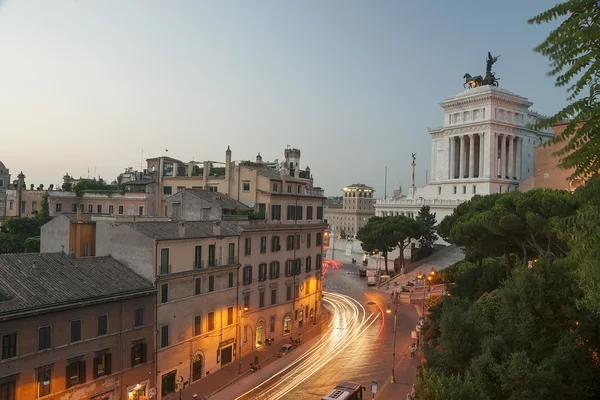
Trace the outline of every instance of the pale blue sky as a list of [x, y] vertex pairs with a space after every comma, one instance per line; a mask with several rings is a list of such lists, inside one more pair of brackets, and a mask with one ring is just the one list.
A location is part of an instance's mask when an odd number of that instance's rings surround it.
[[342, 185], [358, 182], [370, 184], [383, 196], [384, 167], [388, 165], [388, 193], [400, 182], [407, 191], [410, 177], [410, 153], [417, 152], [417, 184], [423, 184], [430, 161], [430, 138], [426, 128], [442, 125], [441, 101], [463, 90], [463, 73], [484, 74], [487, 50], [502, 56], [495, 66], [502, 87], [531, 99], [537, 112], [550, 114], [564, 106], [565, 91], [553, 87], [553, 80], [545, 76], [547, 60], [531, 50], [549, 33], [549, 26], [527, 26], [526, 19], [556, 4], [551, 0], [397, 0], [253, 1], [51, 0], [0, 0], [0, 158], [11, 170], [14, 180], [21, 169], [30, 183], [59, 184], [65, 171], [80, 177], [90, 172], [111, 180], [128, 165], [139, 168], [142, 148], [145, 158], [165, 154], [185, 160], [223, 160], [226, 147], [231, 145], [234, 160], [253, 159], [259, 151], [265, 159], [282, 159], [287, 144], [302, 149], [301, 167], [310, 165], [316, 184], [325, 188], [327, 195], [338, 195]]

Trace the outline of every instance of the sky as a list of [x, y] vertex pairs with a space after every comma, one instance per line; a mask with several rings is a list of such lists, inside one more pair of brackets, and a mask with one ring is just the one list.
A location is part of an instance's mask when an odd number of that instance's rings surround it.
[[324, 188], [328, 196], [341, 195], [342, 186], [359, 182], [374, 186], [379, 197], [384, 195], [384, 169], [388, 167], [388, 195], [400, 183], [406, 193], [410, 184], [411, 153], [417, 153], [417, 185], [423, 185], [430, 165], [431, 138], [426, 129], [443, 125], [443, 113], [439, 103], [463, 90], [463, 74], [484, 75], [487, 52], [501, 56], [494, 66], [501, 87], [533, 100], [533, 110], [550, 115], [565, 106], [566, 91], [546, 75], [548, 60], [532, 50], [548, 35], [551, 26], [530, 26], [527, 19], [553, 6], [557, 0], [393, 0], [362, 1], [346, 0], [220, 0], [216, 1], [188, 0], [0, 0], [0, 160], [10, 169], [13, 180], [23, 170], [27, 184], [60, 184], [65, 173], [80, 177], [98, 176], [110, 181], [127, 167], [139, 169], [143, 159], [165, 154], [186, 161], [224, 161], [226, 146], [231, 146], [234, 160], [254, 160], [259, 151], [265, 160], [283, 159], [283, 151], [288, 145], [302, 150], [300, 168], [310, 166], [316, 185]]

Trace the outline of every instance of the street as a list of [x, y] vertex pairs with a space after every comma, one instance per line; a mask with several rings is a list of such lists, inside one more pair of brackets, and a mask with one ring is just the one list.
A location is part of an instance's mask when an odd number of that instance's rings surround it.
[[386, 294], [367, 287], [365, 278], [359, 278], [357, 266], [347, 265], [341, 268], [334, 269], [330, 268], [324, 280], [324, 294], [323, 303], [332, 313], [332, 317], [322, 336], [303, 344], [295, 350], [215, 395], [211, 399], [307, 399], [319, 399], [330, 391], [341, 381], [352, 381], [366, 386], [365, 398], [371, 398], [371, 381], [377, 381], [379, 390], [374, 398], [404, 398], [411, 388], [416, 364], [409, 356], [410, 334], [419, 318], [414, 306], [398, 305], [397, 321], [395, 384], [389, 384], [392, 367], [392, 356], [394, 305], [390, 313], [386, 313], [390, 300]]

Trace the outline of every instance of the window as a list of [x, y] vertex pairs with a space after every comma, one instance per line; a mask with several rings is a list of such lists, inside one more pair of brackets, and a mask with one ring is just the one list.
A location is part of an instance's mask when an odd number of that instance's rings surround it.
[[245, 309], [249, 309], [250, 305], [250, 299], [249, 295], [245, 295], [244, 298], [244, 307]]
[[[72, 204], [71, 211], [73, 212], [77, 212], [77, 204]], [[10, 209], [12, 210], [12, 206]], [[12, 204], [12, 201], [11, 202]]]
[[294, 264], [294, 260], [288, 260], [286, 261], [285, 270], [285, 276], [293, 276], [295, 267]]
[[463, 185], [463, 194], [466, 194], [466, 185]]
[[293, 250], [294, 248], [294, 239], [295, 239], [294, 235], [288, 235], [287, 238], [287, 244], [286, 249], [289, 250]]
[[271, 220], [281, 220], [281, 206], [279, 205], [272, 205], [271, 208]]
[[242, 191], [245, 192], [249, 192], [250, 190], [250, 182], [242, 182]]
[[131, 349], [131, 367], [133, 367], [140, 364], [146, 363], [146, 358], [147, 344], [145, 343], [136, 343]]
[[38, 350], [42, 350], [47, 349], [51, 347], [51, 343], [52, 327], [50, 326], [43, 326], [38, 329]]
[[317, 208], [316, 217], [317, 220], [322, 220], [323, 218], [323, 208], [322, 206], [318, 206]]
[[80, 212], [84, 212], [85, 208], [84, 204], [80, 204], [79, 207], [79, 209], [82, 211]]
[[306, 219], [308, 220], [312, 220], [313, 218], [313, 207], [311, 206], [307, 206], [306, 211]]
[[273, 183], [272, 187], [272, 191], [274, 192], [278, 192], [279, 188], [278, 190], [278, 185], [277, 183]]
[[139, 206], [138, 210], [138, 214], [139, 216], [143, 216], [144, 214], [144, 206]]
[[292, 300], [292, 287], [288, 285], [286, 288], [286, 301], [288, 301]]
[[93, 213], [93, 206], [94, 205], [90, 204], [88, 206], [88, 211], [89, 213]]
[[258, 280], [261, 281], [265, 281], [267, 278], [267, 265], [266, 263], [262, 263], [258, 265], [259, 269], [259, 273]]
[[124, 213], [124, 207], [121, 205], [119, 205], [118, 208], [118, 213], [119, 215], [123, 215]]
[[228, 263], [229, 265], [236, 264], [236, 258], [235, 247], [235, 243], [229, 243], [228, 246]]
[[275, 289], [271, 289], [271, 305], [275, 305], [277, 302], [277, 290]]
[[97, 205], [97, 213], [102, 213], [102, 205]]
[[321, 246], [322, 244], [322, 234], [323, 233], [319, 232], [317, 233], [316, 234], [316, 246]]
[[26, 201], [21, 201], [20, 206], [20, 211], [22, 214], [26, 212]]
[[442, 187], [440, 185], [438, 188], [438, 195], [441, 195], [442, 191]]
[[476, 194], [476, 185], [473, 185], [472, 188], [472, 193], [475, 194]]
[[201, 268], [203, 267], [202, 262], [202, 246], [195, 246], [194, 251], [194, 268]]
[[210, 245], [209, 245], [208, 264], [209, 267], [213, 267], [216, 266], [216, 245], [212, 244]]
[[197, 295], [201, 294], [201, 287], [202, 279], [199, 277], [194, 279], [194, 294]]
[[271, 262], [269, 268], [269, 278], [271, 279], [275, 279], [279, 278], [280, 264], [278, 261], [273, 261], [275, 262]]
[[202, 333], [201, 327], [202, 319], [200, 315], [199, 316], [195, 316], [194, 321], [194, 336], [198, 336], [199, 335]]
[[233, 324], [234, 316], [234, 308], [232, 307], [228, 307], [227, 312], [227, 324], [228, 326]]
[[208, 288], [208, 292], [214, 292], [215, 290], [215, 277], [214, 275], [210, 275], [209, 278]]
[[162, 284], [161, 287], [161, 303], [166, 303], [169, 301], [169, 297], [168, 284]]
[[322, 256], [319, 254], [317, 254], [315, 260], [315, 269], [317, 270], [321, 270], [322, 268]]
[[288, 205], [287, 208], [287, 220], [295, 220], [296, 218], [296, 207], [293, 205]]
[[[310, 280], [306, 279], [308, 280], [305, 280], [304, 287], [305, 291], [305, 295], [308, 295], [310, 291]], [[308, 315], [308, 312], [307, 313]]]
[[248, 265], [243, 268], [243, 284], [246, 285], [251, 283], [252, 281], [252, 266], [250, 265]]
[[453, 186], [453, 194], [457, 194], [457, 186]]
[[248, 326], [244, 326], [243, 341], [245, 343], [247, 343], [248, 339]]
[[112, 215], [113, 213], [114, 215], [114, 207], [113, 205], [109, 205], [108, 209], [108, 213]]
[[108, 315], [106, 314], [102, 314], [104, 315], [99, 315], [97, 318], [97, 336], [100, 336], [108, 334]]
[[307, 256], [305, 262], [305, 272], [311, 272], [312, 265], [311, 264], [311, 256]]
[[161, 394], [163, 397], [175, 392], [175, 385], [177, 370], [174, 370], [170, 372], [163, 375], [162, 374], [161, 381]]
[[62, 204], [58, 203], [56, 203], [55, 208], [56, 212], [62, 212]]
[[[38, 371], [38, 397], [42, 397], [51, 394], [51, 368], [39, 368]], [[0, 398], [4, 400], [5, 399], [4, 394], [0, 390]], [[8, 399], [14, 399], [9, 397], [5, 397]]]
[[272, 252], [276, 252], [280, 251], [280, 240], [279, 236], [273, 236], [272, 239]]
[[214, 330], [215, 328], [215, 313], [213, 312], [209, 312], [208, 315], [208, 330], [209, 332]]
[[271, 316], [269, 322], [269, 327], [270, 333], [274, 333], [275, 331], [275, 316]]
[[294, 274], [297, 275], [301, 273], [301, 268], [302, 260], [299, 258], [295, 260], [295, 263]]
[[306, 236], [306, 247], [309, 248], [311, 247], [311, 233], [307, 233]]
[[4, 382], [0, 384], [0, 399], [5, 400], [3, 399], [10, 400], [15, 400], [16, 398], [16, 382], [13, 380], [9, 380], [11, 381]]
[[261, 254], [266, 253], [267, 249], [267, 238], [268, 237], [264, 236], [262, 238], [261, 236], [260, 248], [260, 252]]
[[300, 248], [301, 241], [300, 240], [300, 235], [298, 234], [296, 234], [295, 239], [296, 249], [299, 250]]
[[10, 334], [6, 334], [2, 336], [2, 360], [11, 358], [16, 357], [17, 353], [17, 335], [15, 332]]
[[259, 308], [263, 308], [265, 305], [265, 293], [264, 291], [260, 291], [259, 294]]
[[172, 193], [172, 187], [170, 186], [164, 186], [163, 189], [163, 194], [166, 195], [171, 195]]
[[70, 341], [71, 343], [78, 342], [82, 340], [82, 320], [74, 320], [70, 322]]
[[68, 362], [66, 369], [66, 387], [69, 388], [72, 386], [86, 382], [86, 365], [84, 360], [73, 360]]
[[144, 310], [143, 306], [138, 308], [134, 309], [134, 327], [140, 327], [144, 325]]
[[234, 286], [234, 274], [233, 272], [229, 272], [228, 277], [228, 286], [229, 288], [233, 288]]
[[87, 243], [83, 243], [83, 257], [88, 257], [90, 254], [90, 247], [89, 243], [85, 242]]
[[296, 209], [296, 220], [302, 220], [303, 218], [303, 207], [301, 206], [297, 206]]
[[245, 249], [244, 254], [247, 255], [251, 255], [251, 238], [245, 238]]
[[97, 356], [93, 359], [93, 373], [94, 379], [103, 376], [110, 375], [111, 373], [112, 362], [110, 353], [104, 353], [106, 354], [101, 354]]
[[160, 274], [168, 274], [169, 272], [169, 249], [167, 248], [163, 248], [165, 249], [161, 249], [161, 259], [160, 270]]
[[169, 346], [170, 343], [169, 338], [169, 326], [167, 325], [163, 325], [160, 330], [160, 347], [163, 348]]
[[[299, 284], [295, 284], [295, 297], [296, 299], [300, 297], [300, 289]], [[297, 313], [297, 310], [296, 311]], [[297, 320], [297, 317], [296, 318]]]
[[287, 187], [287, 191], [288, 193], [292, 193], [292, 185], [288, 185]]
[[[14, 202], [15, 201], [11, 200], [9, 202], [9, 209], [12, 210], [14, 209]], [[76, 208], [76, 205], [75, 206]]]

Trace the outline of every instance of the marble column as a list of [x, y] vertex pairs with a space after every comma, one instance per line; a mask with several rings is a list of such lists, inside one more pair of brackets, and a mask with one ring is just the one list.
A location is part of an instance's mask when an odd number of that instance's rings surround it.
[[461, 136], [460, 137], [460, 151], [459, 172], [459, 179], [463, 179], [465, 171], [465, 149], [465, 136], [463, 135]]
[[505, 134], [499, 134], [501, 141], [500, 170], [501, 170], [500, 175], [501, 179], [505, 179], [507, 174], [507, 157], [506, 150], [507, 135]]
[[509, 179], [513, 179], [515, 175], [515, 164], [514, 166], [515, 159], [514, 154], [515, 156], [514, 145], [514, 136], [509, 134], [508, 139], [509, 140], [508, 147], [508, 175]]
[[449, 139], [448, 152], [448, 179], [454, 179], [454, 153], [455, 155], [454, 148], [454, 141], [455, 143], [454, 137], [450, 137]]
[[484, 133], [480, 133], [479, 136], [479, 166], [478, 177], [481, 177], [480, 178], [484, 176], [484, 165], [485, 153], [484, 155], [485, 146]]
[[522, 158], [522, 146], [523, 142], [522, 138], [518, 137], [516, 137], [516, 170], [515, 175], [518, 181], [519, 180], [521, 179], [521, 170], [522, 164], [521, 166]]
[[469, 137], [469, 178], [474, 178], [474, 172], [475, 162], [474, 158], [475, 152], [474, 153], [475, 148], [474, 143], [475, 134], [470, 134]]

